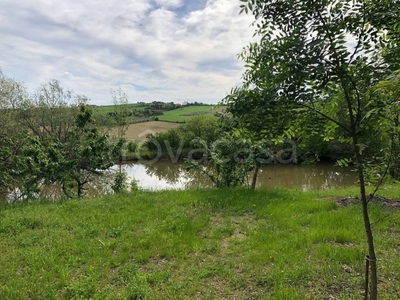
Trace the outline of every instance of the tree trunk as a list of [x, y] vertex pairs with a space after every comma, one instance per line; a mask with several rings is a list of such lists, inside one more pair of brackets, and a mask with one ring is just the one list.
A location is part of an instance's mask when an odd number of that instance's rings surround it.
[[[361, 109], [361, 100], [360, 96], [357, 96], [356, 100], [357, 105], [354, 107], [346, 82], [346, 78], [341, 78], [341, 83], [348, 109], [350, 125], [350, 132], [352, 140], [355, 157], [355, 162], [357, 167], [358, 173], [360, 193], [364, 226], [366, 232], [368, 249], [368, 258], [370, 262], [370, 300], [377, 300], [378, 295], [377, 280], [377, 264], [374, 243], [373, 234], [371, 229], [371, 225], [369, 217], [368, 203], [365, 186], [363, 159], [361, 152], [362, 150], [358, 142], [360, 121], [362, 120]], [[354, 87], [356, 92], [357, 88]], [[340, 69], [339, 65], [337, 69]]]
[[255, 190], [256, 184], [257, 179], [259, 170], [259, 166], [257, 165], [254, 172], [252, 180], [251, 189], [254, 190]]
[[83, 188], [82, 190], [83, 184], [79, 181], [77, 181], [77, 185], [78, 191], [77, 190], [78, 198], [81, 198], [83, 194]]
[[363, 214], [364, 226], [366, 232], [368, 248], [368, 258], [370, 262], [370, 296], [370, 300], [377, 300], [378, 291], [377, 286], [378, 279], [377, 278], [377, 266], [373, 235], [369, 216], [368, 207], [368, 203], [365, 186], [365, 181], [362, 162], [362, 158], [360, 152], [357, 140], [357, 135], [356, 131], [353, 131], [353, 144], [358, 172], [360, 192], [361, 201]]

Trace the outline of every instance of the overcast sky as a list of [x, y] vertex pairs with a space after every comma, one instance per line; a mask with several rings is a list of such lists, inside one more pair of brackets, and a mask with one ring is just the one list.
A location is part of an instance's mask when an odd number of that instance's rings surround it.
[[58, 1], [50, 0], [0, 0], [0, 67], [6, 76], [25, 83], [31, 93], [41, 83], [54, 79], [60, 80], [62, 85], [90, 98], [92, 104], [111, 104], [110, 88], [122, 87], [129, 97], [129, 102], [148, 101], [200, 101], [208, 103], [217, 103], [236, 85], [240, 83], [243, 70], [243, 63], [237, 59], [237, 55], [251, 40], [254, 30], [251, 24], [254, 19], [251, 15], [239, 15], [240, 0], [133, 0], [129, 1], [79, 0]]

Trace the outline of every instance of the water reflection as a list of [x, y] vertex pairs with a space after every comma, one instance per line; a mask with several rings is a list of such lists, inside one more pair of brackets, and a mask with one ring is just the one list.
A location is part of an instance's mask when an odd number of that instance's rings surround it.
[[[153, 190], [172, 189], [183, 189], [199, 187], [209, 188], [214, 186], [207, 176], [193, 170], [185, 171], [188, 165], [182, 162], [174, 163], [167, 161], [160, 161], [153, 164], [140, 164], [134, 163], [114, 166], [102, 176], [98, 177], [89, 184], [86, 195], [90, 197], [112, 193], [111, 186], [115, 172], [120, 170], [127, 173], [128, 177], [133, 178], [137, 180], [140, 188]], [[338, 167], [331, 164], [322, 164], [307, 166], [288, 164], [277, 164], [264, 167], [260, 170], [257, 183], [257, 188], [285, 188], [307, 190], [316, 190], [338, 188], [353, 186], [356, 182], [356, 174], [351, 169]], [[60, 185], [49, 185], [42, 188], [39, 197], [53, 200], [57, 200], [63, 198], [63, 193]], [[12, 193], [0, 195], [0, 200], [11, 201], [18, 198]], [[249, 174], [249, 181], [251, 180], [252, 174]], [[17, 188], [14, 192], [18, 192]]]
[[[356, 174], [352, 172], [350, 168], [343, 168], [329, 164], [322, 164], [307, 166], [288, 164], [277, 164], [264, 167], [260, 171], [257, 183], [258, 188], [291, 188], [306, 190], [315, 190], [337, 188], [351, 186], [356, 183]], [[143, 164], [128, 164], [122, 165], [122, 170], [126, 172], [130, 178], [134, 178], [139, 181], [139, 186], [144, 189], [184, 189], [194, 187], [212, 187], [212, 183], [207, 176], [194, 171], [189, 172], [185, 171], [187, 165], [183, 163], [173, 163], [166, 161], [161, 161], [154, 164], [145, 165]], [[113, 169], [118, 170], [117, 165]]]
[[[95, 197], [99, 195], [103, 195], [107, 194], [111, 192], [111, 187], [114, 177], [115, 172], [113, 170], [109, 170], [98, 176], [94, 176], [93, 180], [85, 186], [85, 196], [90, 198], [91, 197]], [[46, 199], [52, 201], [57, 201], [61, 199], [66, 197], [62, 189], [61, 184], [49, 184], [40, 186], [40, 192], [34, 196], [39, 199]], [[19, 187], [15, 187], [12, 191], [0, 193], [0, 201], [12, 202], [24, 200], [24, 196], [22, 195]]]
[[[128, 177], [133, 178], [137, 180], [140, 188], [145, 189], [157, 190], [166, 189], [184, 189], [194, 187], [212, 187], [212, 182], [205, 175], [192, 171], [186, 171], [187, 164], [182, 163], [158, 162], [153, 164], [128, 164], [122, 165], [122, 171], [127, 173]], [[119, 166], [114, 166], [113, 169], [118, 170]]]

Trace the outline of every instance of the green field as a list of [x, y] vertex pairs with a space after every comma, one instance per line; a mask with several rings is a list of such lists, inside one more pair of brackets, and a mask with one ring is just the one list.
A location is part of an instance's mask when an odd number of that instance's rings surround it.
[[[115, 110], [115, 105], [107, 105], [103, 106], [95, 106], [93, 109], [94, 113], [97, 114], [106, 114], [110, 112], [114, 112]], [[131, 111], [135, 109], [139, 111], [142, 110], [144, 110], [146, 106], [141, 105], [136, 103], [131, 103], [133, 104], [125, 104], [122, 106], [127, 106], [128, 110]]]
[[162, 121], [177, 122], [183, 122], [189, 120], [193, 115], [200, 114], [204, 114], [211, 113], [213, 110], [213, 106], [189, 106], [185, 107], [169, 111], [165, 111], [163, 115], [157, 117]]
[[[159, 116], [152, 116], [157, 117], [160, 121], [177, 122], [183, 122], [190, 119], [193, 116], [199, 114], [204, 114], [213, 113], [219, 110], [214, 110], [214, 106], [202, 105], [194, 106], [188, 106], [181, 108], [176, 109], [167, 111], [164, 111], [163, 115]], [[108, 105], [106, 106], [97, 106], [93, 108], [94, 113], [95, 117], [98, 116], [106, 117], [108, 113], [116, 111], [114, 105]], [[131, 111], [135, 110], [140, 111], [145, 109], [147, 105], [141, 105], [136, 103], [134, 104], [128, 104], [128, 110]]]
[[[148, 192], [140, 191], [132, 194], [58, 203], [31, 203], [0, 206], [0, 299], [286, 299], [362, 299], [366, 248], [360, 205], [343, 206], [325, 196], [343, 192], [316, 193], [284, 190], [265, 190], [231, 189]], [[374, 229], [378, 257], [380, 299], [400, 299], [400, 211], [386, 209], [374, 204], [371, 208], [372, 221], [376, 221]]]

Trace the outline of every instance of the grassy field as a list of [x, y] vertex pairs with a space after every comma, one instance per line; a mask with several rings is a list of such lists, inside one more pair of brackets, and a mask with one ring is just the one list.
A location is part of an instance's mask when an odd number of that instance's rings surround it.
[[[110, 112], [114, 112], [115, 110], [115, 106], [113, 105], [105, 105], [103, 106], [97, 106], [93, 108], [94, 113], [97, 114], [106, 114]], [[132, 103], [130, 104], [126, 104], [126, 105], [128, 108], [128, 110], [132, 110], [136, 109], [137, 111], [144, 110], [145, 108], [145, 106], [140, 105], [136, 103]]]
[[164, 111], [164, 115], [158, 116], [159, 120], [173, 122], [181, 122], [189, 120], [193, 115], [200, 114], [206, 114], [218, 111], [213, 109], [213, 106], [189, 106], [165, 112]]
[[[339, 192], [321, 193], [306, 193], [298, 191], [276, 190], [250, 191], [246, 189], [202, 190], [148, 192], [61, 203], [37, 203], [0, 206], [0, 299], [362, 299], [366, 247], [359, 205], [342, 206], [325, 197]], [[374, 204], [372, 208], [372, 221], [380, 220], [374, 227], [379, 265], [380, 287], [380, 299], [400, 299], [400, 211], [388, 211]]]

